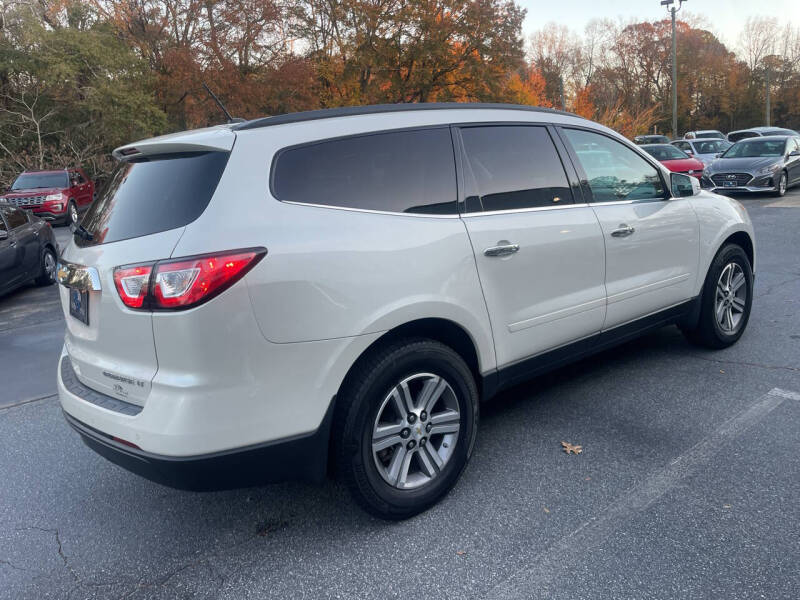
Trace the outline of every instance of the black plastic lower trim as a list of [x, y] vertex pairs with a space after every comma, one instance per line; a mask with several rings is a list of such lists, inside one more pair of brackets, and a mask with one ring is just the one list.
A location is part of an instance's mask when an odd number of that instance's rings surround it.
[[319, 428], [311, 433], [257, 445], [209, 454], [185, 457], [174, 457], [155, 454], [123, 444], [111, 436], [89, 426], [64, 412], [65, 419], [81, 436], [85, 444], [105, 458], [123, 468], [155, 482], [174, 488], [195, 491], [213, 491], [246, 487], [289, 480], [321, 482], [326, 476], [329, 437], [335, 401], [334, 397]]
[[555, 349], [523, 360], [483, 376], [483, 399], [487, 399], [502, 390], [575, 361], [634, 339], [650, 331], [672, 324], [696, 321], [699, 314], [700, 296], [667, 309], [599, 333]]

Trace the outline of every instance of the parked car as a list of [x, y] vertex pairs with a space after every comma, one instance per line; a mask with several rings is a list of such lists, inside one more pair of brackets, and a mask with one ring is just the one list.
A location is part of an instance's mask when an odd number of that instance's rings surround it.
[[735, 200], [702, 191], [696, 179], [670, 171], [614, 131], [566, 112], [510, 105], [406, 104], [332, 109], [277, 116], [139, 141], [113, 151], [119, 164], [64, 251], [58, 274], [67, 329], [56, 380], [66, 419], [90, 447], [117, 464], [161, 483], [191, 489], [220, 488], [287, 478], [321, 480], [329, 462], [363, 507], [382, 518], [405, 518], [431, 506], [457, 482], [475, 447], [479, 402], [530, 377], [662, 326], [677, 323], [692, 341], [718, 349], [735, 343], [745, 330], [751, 307], [754, 259], [753, 229], [745, 209]]
[[700, 179], [702, 176], [704, 165], [701, 161], [688, 155], [676, 147], [670, 144], [653, 144], [651, 145], [644, 145], [640, 147], [665, 166], [672, 172], [684, 173]]
[[760, 137], [739, 141], [706, 167], [703, 177], [703, 186], [718, 191], [757, 192], [771, 192], [777, 197], [783, 196], [788, 188], [800, 183], [800, 136], [780, 136]]
[[668, 137], [663, 135], [657, 135], [640, 135], [634, 137], [634, 143], [638, 145], [651, 144], [656, 144], [669, 143], [670, 141]]
[[25, 171], [19, 175], [12, 185], [10, 191], [0, 197], [11, 205], [30, 211], [47, 221], [64, 224], [77, 223], [80, 215], [87, 209], [93, 200], [95, 192], [94, 184], [81, 168], [46, 171]]
[[690, 140], [691, 139], [698, 139], [702, 138], [707, 139], [716, 139], [727, 140], [726, 136], [721, 132], [717, 130], [699, 130], [697, 131], [692, 131], [688, 132], [684, 135], [684, 139]]
[[0, 200], [0, 297], [21, 286], [32, 282], [38, 285], [49, 285], [55, 282], [57, 255], [57, 246], [52, 229], [46, 222]]
[[709, 164], [723, 152], [733, 145], [730, 141], [717, 139], [706, 138], [704, 139], [680, 140], [673, 141], [672, 145], [685, 153], [689, 156], [697, 159], [705, 165]]
[[733, 131], [728, 134], [728, 140], [735, 143], [743, 139], [766, 136], [787, 136], [799, 135], [796, 131], [784, 128], [770, 127], [753, 127], [755, 128]]

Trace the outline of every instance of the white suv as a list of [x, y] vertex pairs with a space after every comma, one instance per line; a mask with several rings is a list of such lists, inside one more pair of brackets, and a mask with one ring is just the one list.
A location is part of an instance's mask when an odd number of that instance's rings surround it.
[[161, 483], [191, 489], [230, 487], [288, 478], [323, 479], [330, 464], [366, 509], [386, 518], [403, 518], [430, 507], [454, 485], [468, 462], [476, 437], [479, 401], [530, 377], [662, 326], [678, 323], [691, 340], [716, 348], [734, 343], [746, 328], [752, 300], [754, 255], [753, 230], [746, 211], [737, 201], [700, 190], [694, 178], [669, 172], [614, 131], [567, 113], [521, 106], [432, 104], [344, 108], [278, 116], [146, 140], [115, 150], [120, 163], [65, 250], [58, 272], [68, 329], [58, 371], [59, 396], [67, 420], [93, 449], [124, 467]]

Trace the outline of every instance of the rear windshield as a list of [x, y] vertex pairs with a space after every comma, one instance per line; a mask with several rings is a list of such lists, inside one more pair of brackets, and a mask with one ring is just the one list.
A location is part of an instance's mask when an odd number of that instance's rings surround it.
[[187, 154], [163, 155], [119, 163], [81, 222], [82, 227], [93, 237], [90, 241], [76, 235], [74, 239], [79, 246], [103, 244], [152, 234], [184, 226], [198, 218], [206, 208], [216, 188], [230, 155], [224, 151]]
[[56, 173], [23, 173], [13, 183], [11, 189], [16, 190], [50, 188], [65, 188], [69, 187], [66, 172], [58, 172]]

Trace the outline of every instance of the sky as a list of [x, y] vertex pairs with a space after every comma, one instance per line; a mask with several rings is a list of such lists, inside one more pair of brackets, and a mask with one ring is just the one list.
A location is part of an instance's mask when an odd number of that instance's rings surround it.
[[[668, 17], [667, 8], [660, 6], [660, 0], [517, 0], [518, 4], [527, 9], [523, 30], [526, 37], [549, 22], [565, 25], [576, 32], [582, 32], [586, 23], [595, 18], [610, 18], [614, 20], [654, 20]], [[678, 14], [687, 13], [704, 17], [710, 28], [731, 49], [737, 45], [742, 25], [748, 16], [774, 16], [800, 27], [800, 0], [687, 0]]]

